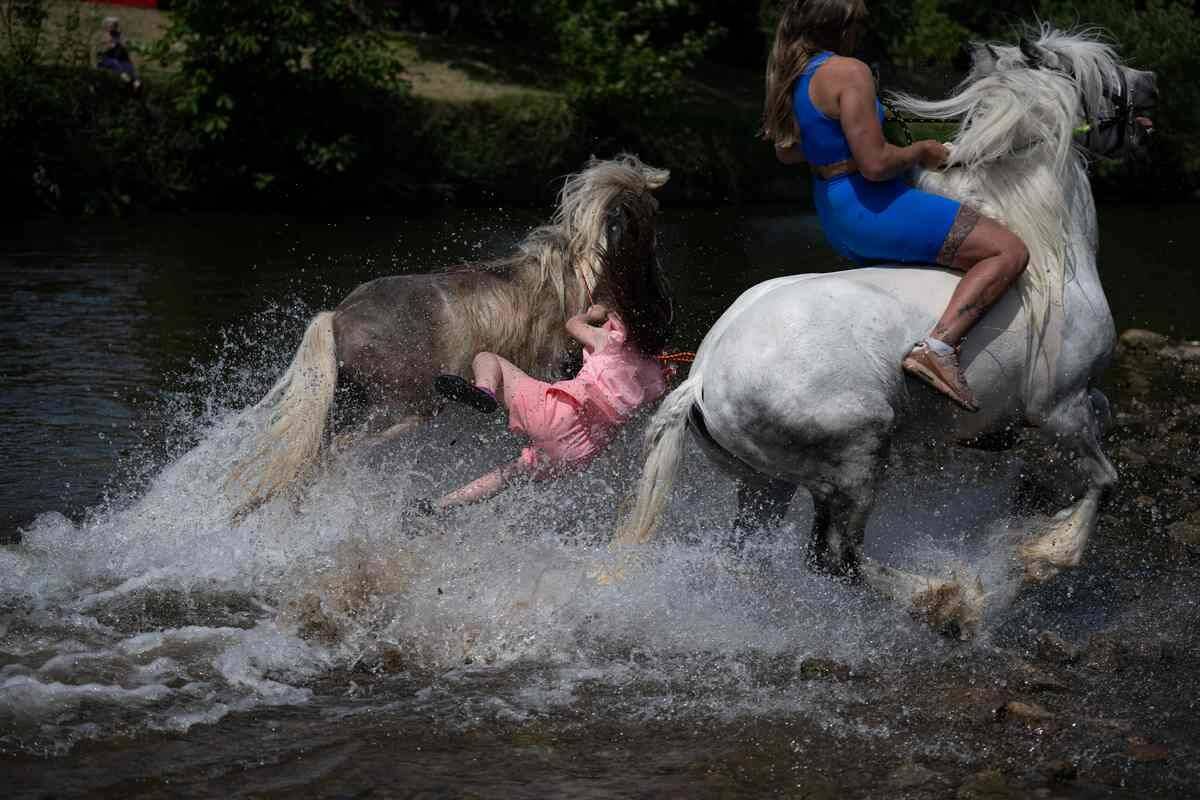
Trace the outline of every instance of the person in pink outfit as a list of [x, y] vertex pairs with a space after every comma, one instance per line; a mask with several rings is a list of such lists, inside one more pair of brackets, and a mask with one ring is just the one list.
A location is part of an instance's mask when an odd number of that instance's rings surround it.
[[510, 430], [527, 436], [532, 443], [523, 449], [519, 457], [429, 504], [426, 510], [439, 511], [484, 500], [502, 491], [514, 480], [525, 475], [541, 481], [585, 466], [611, 442], [618, 430], [642, 408], [660, 399], [666, 393], [669, 370], [657, 357], [666, 339], [665, 325], [627, 325], [619, 314], [603, 305], [593, 304], [586, 312], [567, 320], [566, 331], [583, 345], [583, 367], [574, 379], [551, 383], [537, 380], [495, 353], [479, 352], [473, 360], [474, 384], [456, 375], [441, 375], [435, 381], [435, 388], [446, 397], [490, 414], [502, 405], [508, 410]]

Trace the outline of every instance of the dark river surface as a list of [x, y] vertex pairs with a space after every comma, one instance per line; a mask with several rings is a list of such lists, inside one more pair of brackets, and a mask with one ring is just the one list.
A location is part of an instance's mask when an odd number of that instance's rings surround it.
[[[23, 542], [0, 547], [0, 777], [11, 796], [148, 796], [701, 797], [1183, 796], [1200, 774], [1179, 746], [1156, 774], [1154, 760], [1110, 756], [1133, 740], [1197, 740], [1178, 713], [1196, 720], [1194, 666], [1174, 677], [1190, 681], [1185, 701], [1163, 680], [1090, 672], [1045, 731], [971, 717], [1014, 681], [1013, 660], [1048, 626], [1077, 641], [1142, 617], [1125, 583], [1141, 580], [1167, 593], [1152, 601], [1195, 619], [1195, 586], [1153, 567], [1117, 566], [993, 613], [975, 643], [951, 644], [860, 589], [802, 574], [797, 534], [770, 539], [758, 572], [732, 565], [710, 545], [729, 528], [732, 485], [698, 458], [690, 459], [662, 549], [612, 585], [594, 580], [613, 558], [602, 544], [636, 466], [637, 431], [628, 432], [590, 472], [552, 487], [527, 487], [457, 516], [449, 530], [424, 531], [405, 514], [405, 499], [480, 473], [516, 447], [504, 430], [450, 411], [412, 439], [339, 458], [300, 502], [273, 504], [235, 525], [217, 498], [237, 440], [236, 412], [259, 398], [287, 364], [308, 318], [366, 279], [504, 254], [542, 216], [532, 211], [456, 210], [424, 216], [324, 220], [204, 215], [28, 224], [0, 247], [0, 538]], [[784, 208], [668, 210], [661, 221], [661, 251], [681, 312], [675, 344], [689, 350], [739, 291], [769, 277], [835, 266], [814, 216]], [[1004, 521], [1020, 459], [972, 454], [930, 478], [888, 489], [870, 533], [872, 552], [949, 570], [966, 561], [998, 595], [1013, 592], [986, 534]], [[1119, 330], [1141, 326], [1181, 339], [1200, 339], [1200, 204], [1102, 206], [1101, 272]], [[1115, 721], [1079, 710], [1092, 701], [1132, 707]], [[1079, 779], [1045, 776], [1056, 759], [1078, 766]], [[807, 525], [807, 503], [798, 501], [786, 528]], [[1012, 794], [988, 794], [988, 780], [1007, 781]]]

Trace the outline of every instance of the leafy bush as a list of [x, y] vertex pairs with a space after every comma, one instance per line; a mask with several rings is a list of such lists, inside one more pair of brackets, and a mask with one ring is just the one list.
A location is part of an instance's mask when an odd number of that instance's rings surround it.
[[1, 0], [0, 5], [0, 28], [3, 32], [5, 60], [17, 65], [28, 67], [43, 60], [42, 42], [46, 34], [46, 23], [49, 18], [49, 8], [46, 0]]
[[542, 0], [409, 0], [400, 7], [398, 22], [404, 26], [440, 35], [456, 35], [465, 34], [485, 39], [501, 41], [518, 41], [530, 46], [546, 46], [555, 43], [553, 13], [557, 9]]
[[558, 60], [565, 70], [567, 94], [577, 106], [587, 112], [624, 116], [649, 114], [656, 110], [658, 104], [676, 91], [682, 78], [723, 32], [713, 23], [698, 21], [696, 5], [680, 0], [562, 0], [556, 11], [556, 28], [559, 40]]
[[501, 199], [523, 202], [553, 192], [548, 185], [538, 187], [537, 176], [543, 179], [573, 170], [587, 153], [579, 152], [578, 121], [572, 108], [560, 94], [530, 92], [498, 97], [489, 101], [457, 104], [427, 102], [413, 116], [423, 120], [419, 149], [429, 154], [430, 172], [419, 177], [433, 183], [451, 178], [476, 198]]
[[117, 213], [136, 202], [162, 202], [186, 183], [169, 121], [158, 115], [151, 105], [133, 100], [128, 87], [111, 74], [95, 69], [90, 38], [78, 3], [67, 0], [0, 0], [0, 141], [4, 142], [3, 182], [10, 199], [28, 214], [39, 208], [66, 213]]
[[947, 64], [962, 50], [963, 45], [970, 37], [970, 32], [942, 9], [938, 0], [913, 0], [910, 12], [910, 22], [892, 43], [891, 54], [898, 61], [910, 67], [920, 64]]
[[176, 0], [169, 30], [156, 51], [162, 62], [179, 70], [177, 110], [197, 136], [205, 162], [222, 165], [224, 179], [235, 178], [244, 186], [280, 190], [332, 181], [350, 170], [375, 144], [370, 137], [381, 132], [379, 114], [389, 115], [405, 91], [399, 58], [373, 17], [380, 11], [360, 2], [337, 0]]
[[714, 20], [739, 17], [717, 0], [455, 0], [419, 0], [406, 5], [400, 21], [438, 34], [468, 34], [494, 40], [516, 42], [535, 59], [561, 68], [564, 89], [575, 108], [586, 114], [605, 113], [620, 107], [622, 115], [647, 111], [677, 88], [682, 77], [717, 41], [724, 29]]

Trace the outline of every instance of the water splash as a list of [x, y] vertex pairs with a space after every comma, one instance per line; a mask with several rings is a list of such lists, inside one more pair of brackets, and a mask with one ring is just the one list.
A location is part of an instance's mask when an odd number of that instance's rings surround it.
[[[638, 431], [628, 431], [587, 472], [553, 484], [520, 486], [500, 498], [432, 522], [411, 513], [411, 499], [445, 490], [512, 456], [518, 445], [499, 421], [484, 422], [452, 409], [405, 440], [350, 448], [332, 455], [310, 486], [237, 519], [222, 486], [263, 412], [236, 410], [286, 362], [284, 347], [255, 363], [237, 362], [245, 342], [234, 342], [223, 356], [196, 371], [201, 397], [163, 404], [174, 439], [195, 444], [152, 474], [143, 490], [109, 499], [76, 525], [58, 513], [45, 513], [25, 530], [23, 545], [0, 551], [0, 744], [25, 750], [58, 751], [82, 739], [148, 730], [180, 731], [260, 706], [304, 704], [327, 675], [360, 672], [407, 675], [425, 688], [390, 700], [435, 713], [448, 724], [469, 727], [482, 719], [522, 719], [565, 707], [586, 710], [594, 693], [603, 693], [606, 718], [719, 718], [807, 709], [823, 715], [853, 689], [809, 680], [805, 659], [825, 658], [851, 673], [873, 663], [932, 658], [950, 647], [898, 609], [860, 589], [809, 575], [802, 570], [806, 510], [754, 541], [742, 559], [727, 556], [733, 485], [698, 456], [689, 462], [661, 544], [636, 554], [610, 552], [606, 541], [637, 465]], [[965, 537], [935, 540], [895, 497], [870, 546], [879, 553], [901, 553], [942, 572], [964, 556]], [[989, 584], [1007, 581], [1001, 560], [993, 560]], [[977, 511], [977, 496], [956, 501]]]

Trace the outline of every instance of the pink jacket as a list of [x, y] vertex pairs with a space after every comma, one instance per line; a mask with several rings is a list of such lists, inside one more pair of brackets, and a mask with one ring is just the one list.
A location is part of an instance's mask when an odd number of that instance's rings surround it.
[[644, 405], [657, 401], [666, 393], [667, 383], [666, 370], [658, 359], [643, 354], [627, 340], [627, 329], [618, 317], [611, 315], [601, 328], [608, 332], [607, 342], [599, 351], [589, 353], [585, 347], [583, 367], [574, 379], [554, 383], [550, 390], [571, 396], [584, 410], [591, 412], [592, 426], [616, 427], [627, 421]]

